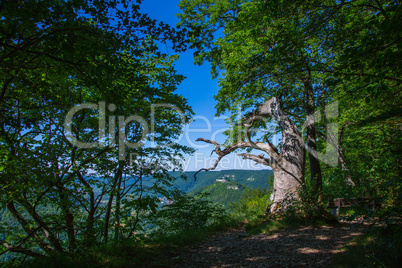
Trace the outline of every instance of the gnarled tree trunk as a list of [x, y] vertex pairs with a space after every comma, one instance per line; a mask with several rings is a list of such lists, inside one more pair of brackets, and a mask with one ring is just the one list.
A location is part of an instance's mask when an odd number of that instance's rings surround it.
[[[280, 99], [275, 96], [262, 104], [251, 114], [246, 119], [246, 133], [247, 141], [238, 142], [221, 150], [219, 143], [202, 138], [197, 139], [197, 141], [203, 141], [215, 145], [215, 152], [219, 156], [213, 167], [209, 168], [204, 168], [198, 171], [195, 175], [202, 170], [208, 171], [216, 168], [220, 160], [226, 155], [239, 148], [251, 148], [263, 151], [263, 154], [257, 155], [247, 153], [239, 154], [244, 159], [249, 159], [261, 164], [269, 166], [273, 169], [274, 177], [273, 194], [271, 198], [273, 202], [271, 206], [266, 211], [273, 213], [277, 210], [280, 204], [285, 204], [285, 199], [290, 196], [297, 198], [297, 192], [298, 188], [304, 185], [305, 148], [302, 137], [296, 126], [284, 112], [281, 107]], [[249, 130], [252, 126], [254, 121], [263, 119], [270, 117], [274, 119], [279, 126], [282, 134], [282, 144], [280, 152], [271, 142], [254, 142], [250, 140]], [[268, 154], [269, 158], [264, 157], [264, 153]]]
[[[273, 192], [271, 197], [272, 203], [269, 210], [272, 214], [276, 211], [281, 204], [285, 205], [284, 203], [288, 197], [298, 198], [297, 190], [301, 187], [304, 181], [299, 179], [299, 180], [295, 179], [298, 177], [303, 177], [304, 173], [304, 169], [300, 169], [292, 164], [287, 162], [284, 166], [273, 167], [274, 177], [274, 181]], [[266, 210], [265, 214], [268, 214], [268, 210]]]

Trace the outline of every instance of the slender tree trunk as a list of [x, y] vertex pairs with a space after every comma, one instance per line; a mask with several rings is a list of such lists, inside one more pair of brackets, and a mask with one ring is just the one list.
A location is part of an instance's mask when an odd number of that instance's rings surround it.
[[351, 186], [355, 186], [355, 184], [353, 180], [351, 175], [350, 170], [347, 164], [345, 155], [344, 154], [343, 149], [340, 145], [340, 148], [338, 148], [339, 159], [341, 166], [342, 171], [346, 172], [345, 173], [345, 180], [346, 184]]
[[58, 191], [60, 199], [60, 203], [66, 226], [67, 235], [69, 244], [69, 250], [70, 252], [74, 252], [75, 248], [75, 244], [76, 240], [74, 228], [74, 217], [69, 208], [70, 204], [69, 200], [64, 191], [65, 190], [60, 187], [58, 187]]
[[113, 201], [116, 190], [119, 180], [120, 179], [122, 175], [123, 167], [121, 163], [119, 163], [118, 169], [115, 174], [114, 181], [112, 188], [107, 206], [105, 218], [104, 233], [104, 243], [107, 243], [108, 241], [109, 228], [111, 212], [113, 204]]
[[0, 238], [0, 243], [6, 250], [1, 252], [1, 254], [3, 254], [7, 252], [11, 252], [20, 253], [25, 255], [30, 256], [34, 258], [44, 258], [45, 256], [41, 254], [31, 250], [27, 248], [25, 248], [20, 245], [14, 245], [7, 242], [1, 239]]
[[349, 167], [348, 167], [345, 154], [342, 146], [343, 136], [345, 129], [350, 125], [355, 123], [352, 122], [346, 122], [342, 127], [340, 133], [339, 132], [339, 137], [337, 140], [334, 133], [330, 131], [327, 132], [327, 137], [321, 134], [321, 138], [332, 145], [336, 150], [338, 155], [338, 159], [341, 166], [342, 171], [346, 172], [345, 173], [345, 183], [350, 186], [355, 186], [355, 183], [352, 178]]
[[305, 95], [305, 105], [306, 115], [307, 125], [306, 129], [307, 137], [307, 142], [308, 154], [310, 165], [310, 176], [311, 182], [316, 192], [317, 196], [320, 202], [322, 199], [322, 177], [320, 165], [319, 161], [316, 154], [317, 150], [315, 119], [314, 112], [315, 114], [315, 101], [313, 88], [310, 79], [308, 79], [304, 81]]
[[89, 191], [89, 202], [90, 200], [89, 207], [90, 205], [89, 210], [88, 217], [86, 225], [85, 240], [84, 238], [86, 245], [90, 245], [94, 237], [94, 228], [93, 230], [94, 224], [94, 216], [96, 208], [95, 207], [95, 195], [92, 187], [91, 186], [85, 179], [79, 171], [77, 175], [82, 184], [86, 186], [86, 187]]
[[119, 240], [120, 224], [120, 215], [121, 197], [121, 190], [122, 176], [120, 176], [118, 184], [116, 191], [116, 197], [115, 216], [115, 234], [114, 238], [116, 242]]

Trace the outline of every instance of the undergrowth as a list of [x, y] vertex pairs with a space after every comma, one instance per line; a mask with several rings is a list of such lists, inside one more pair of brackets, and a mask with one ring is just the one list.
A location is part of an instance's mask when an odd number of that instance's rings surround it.
[[402, 262], [402, 226], [399, 224], [393, 224], [385, 227], [373, 227], [362, 236], [356, 238], [343, 248], [344, 252], [337, 255], [334, 261], [334, 267], [399, 267]]
[[[150, 229], [148, 233], [134, 236], [134, 238], [129, 240], [112, 241], [83, 250], [78, 250], [72, 254], [56, 254], [45, 259], [27, 260], [22, 267], [155, 267], [174, 265], [176, 260], [173, 255], [187, 245], [192, 245], [203, 240], [215, 232], [223, 231], [229, 228], [243, 225], [247, 233], [251, 235], [263, 233], [268, 235], [285, 228], [297, 228], [301, 226], [310, 226], [319, 227], [325, 225], [335, 225], [339, 224], [336, 217], [332, 216], [322, 202], [315, 202], [308, 192], [301, 191], [298, 200], [288, 200], [281, 204], [275, 214], [268, 216], [264, 216], [264, 211], [269, 202], [266, 198], [267, 193], [258, 189], [246, 193], [237, 206], [233, 205], [230, 212], [215, 204], [210, 203], [201, 197], [186, 197], [182, 199], [177, 199], [175, 203], [160, 210], [149, 220], [158, 227]], [[377, 227], [355, 239], [351, 243], [344, 247], [344, 252], [337, 255], [335, 259], [335, 267], [396, 267], [402, 262], [401, 253], [402, 229], [400, 224], [392, 223], [382, 227]]]
[[31, 259], [27, 259], [17, 263], [8, 263], [8, 267], [104, 267], [157, 267], [171, 264], [174, 260], [171, 255], [184, 246], [193, 244], [203, 240], [212, 233], [222, 231], [239, 224], [238, 219], [218, 205], [212, 203], [204, 199], [202, 195], [197, 197], [185, 196], [176, 199], [174, 203], [159, 210], [156, 214], [145, 221], [150, 226], [146, 233], [138, 234], [129, 239], [113, 240], [105, 244], [100, 244], [87, 247], [83, 250], [78, 249], [73, 253], [54, 254], [45, 258]]

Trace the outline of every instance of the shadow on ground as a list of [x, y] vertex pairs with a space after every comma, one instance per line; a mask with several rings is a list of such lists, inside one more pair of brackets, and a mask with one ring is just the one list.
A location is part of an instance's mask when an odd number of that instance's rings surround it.
[[342, 247], [349, 242], [355, 237], [362, 234], [362, 228], [351, 224], [344, 223], [338, 227], [324, 227], [318, 228], [308, 227], [293, 229], [283, 229], [271, 235], [260, 234], [256, 235], [247, 235], [243, 229], [231, 230], [225, 233], [218, 234], [196, 245], [184, 249], [171, 256], [172, 263], [171, 267], [298, 267], [302, 266], [315, 267], [327, 267], [331, 264], [334, 255], [342, 252]]

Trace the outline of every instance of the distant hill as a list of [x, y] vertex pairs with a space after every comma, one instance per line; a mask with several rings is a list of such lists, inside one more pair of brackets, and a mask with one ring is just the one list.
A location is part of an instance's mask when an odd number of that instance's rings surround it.
[[[271, 175], [273, 175], [273, 170], [224, 170], [220, 171], [207, 171], [209, 172], [202, 171], [197, 174], [197, 180], [194, 180], [195, 171], [185, 172], [182, 174], [178, 172], [171, 172], [170, 176], [177, 178], [174, 183], [174, 186], [183, 191], [187, 193], [193, 192], [202, 187], [207, 186], [212, 184], [218, 180], [224, 179], [231, 182], [236, 182], [248, 187], [252, 188], [256, 188], [260, 187], [262, 189], [268, 187], [268, 182]], [[181, 174], [188, 178], [186, 179], [180, 178]]]
[[240, 199], [242, 195], [245, 190], [250, 188], [240, 183], [233, 181], [230, 182], [226, 181], [216, 181], [209, 185], [201, 187], [189, 193], [191, 194], [204, 193], [210, 194], [207, 199], [215, 203], [220, 203], [228, 207], [231, 202], [236, 202]]

